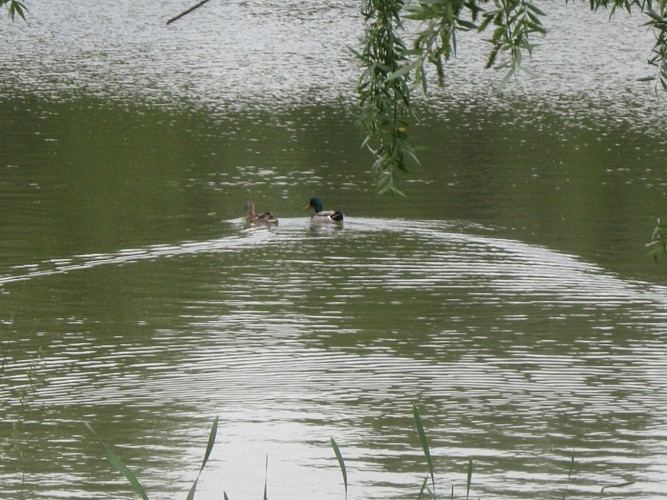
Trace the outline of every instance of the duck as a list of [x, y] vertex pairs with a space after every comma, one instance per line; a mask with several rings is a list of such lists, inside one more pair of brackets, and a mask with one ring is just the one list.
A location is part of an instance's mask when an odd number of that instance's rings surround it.
[[312, 208], [314, 211], [311, 217], [311, 223], [342, 223], [344, 219], [344, 215], [342, 211], [338, 210], [324, 210], [322, 201], [317, 197], [310, 198], [309, 204], [306, 209]]
[[245, 220], [246, 225], [252, 225], [256, 224], [269, 225], [277, 226], [279, 223], [278, 219], [270, 212], [264, 212], [259, 214], [255, 213], [255, 207], [253, 201], [247, 201], [245, 207], [246, 211], [246, 215]]

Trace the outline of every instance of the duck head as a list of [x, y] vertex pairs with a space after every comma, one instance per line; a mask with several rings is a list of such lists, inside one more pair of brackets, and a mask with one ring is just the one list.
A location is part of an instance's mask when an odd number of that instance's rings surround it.
[[309, 204], [306, 208], [308, 208], [312, 207], [315, 213], [317, 213], [323, 211], [323, 205], [322, 201], [318, 198], [317, 197], [313, 197], [312, 199], [311, 197]]

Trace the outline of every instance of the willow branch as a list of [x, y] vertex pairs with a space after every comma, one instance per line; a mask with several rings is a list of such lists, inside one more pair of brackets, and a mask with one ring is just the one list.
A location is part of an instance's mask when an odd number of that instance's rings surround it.
[[186, 15], [190, 13], [204, 4], [210, 0], [201, 0], [200, 2], [186, 10], [176, 16], [175, 16], [168, 20], [166, 24], [168, 25]]

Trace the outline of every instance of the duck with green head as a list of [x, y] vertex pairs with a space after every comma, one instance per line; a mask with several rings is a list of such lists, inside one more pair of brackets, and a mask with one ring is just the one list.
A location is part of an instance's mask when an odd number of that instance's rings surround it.
[[270, 212], [264, 212], [259, 214], [255, 213], [255, 207], [253, 201], [247, 201], [245, 206], [246, 212], [245, 222], [247, 226], [260, 224], [258, 225], [277, 226], [278, 224], [278, 219]]
[[337, 210], [324, 210], [322, 201], [317, 196], [310, 199], [309, 205], [305, 209], [313, 208], [313, 213], [311, 216], [311, 222], [316, 223], [342, 223], [344, 219], [343, 211]]

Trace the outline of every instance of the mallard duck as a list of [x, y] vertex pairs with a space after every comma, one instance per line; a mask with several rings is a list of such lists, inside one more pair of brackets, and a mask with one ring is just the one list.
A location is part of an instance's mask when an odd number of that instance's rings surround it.
[[307, 209], [312, 208], [314, 211], [311, 217], [311, 222], [318, 223], [342, 223], [344, 219], [343, 211], [337, 210], [324, 210], [322, 201], [317, 196], [310, 199], [309, 205], [305, 208]]
[[270, 212], [264, 212], [260, 214], [256, 214], [254, 204], [252, 201], [247, 201], [245, 207], [246, 211], [246, 215], [245, 220], [246, 225], [260, 224], [269, 225], [278, 225], [278, 219]]

